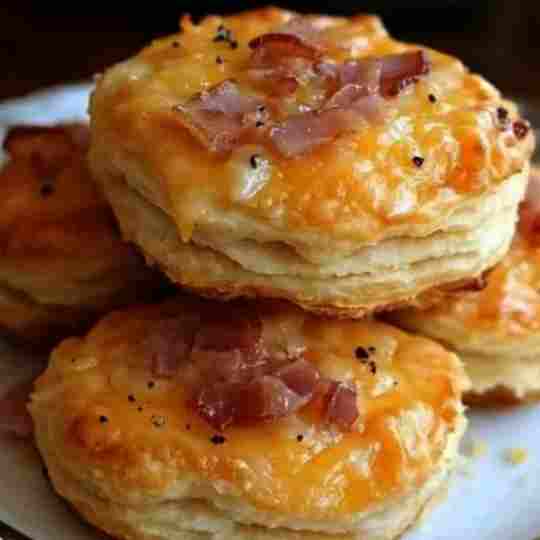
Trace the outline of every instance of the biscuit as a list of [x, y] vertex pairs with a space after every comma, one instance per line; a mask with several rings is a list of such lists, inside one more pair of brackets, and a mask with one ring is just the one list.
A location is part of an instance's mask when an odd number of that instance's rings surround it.
[[462, 358], [472, 382], [471, 393], [465, 398], [473, 405], [513, 404], [538, 398], [540, 390], [540, 255], [537, 226], [540, 209], [540, 171], [533, 168], [525, 201], [521, 205], [519, 227], [510, 250], [503, 260], [474, 286], [466, 290], [443, 296], [440, 303], [426, 310], [409, 309], [391, 314], [391, 319], [402, 327], [440, 341], [456, 352]]
[[311, 311], [352, 318], [406, 304], [428, 304], [441, 288], [476, 277], [499, 261], [509, 247], [534, 145], [533, 134], [512, 103], [502, 99], [498, 91], [451, 56], [392, 40], [376, 17], [363, 16], [348, 18], [305, 16], [271, 8], [229, 17], [208, 17], [197, 25], [184, 18], [181, 33], [156, 41], [138, 55], [109, 69], [100, 79], [91, 98], [91, 166], [117, 216], [124, 236], [139, 245], [149, 260], [159, 265], [172, 280], [203, 295], [231, 298], [241, 296], [285, 298]]
[[158, 281], [152, 271], [146, 268], [141, 257], [121, 239], [112, 212], [91, 178], [86, 165], [86, 153], [88, 145], [88, 127], [81, 125], [61, 125], [52, 127], [12, 127], [3, 144], [8, 157], [0, 172], [0, 183], [3, 195], [0, 204], [0, 326], [6, 333], [22, 340], [44, 345], [77, 331], [110, 309], [144, 296], [157, 288]]
[[[195, 298], [180, 297], [160, 304], [113, 313], [101, 321], [85, 338], [66, 339], [51, 355], [49, 367], [36, 383], [30, 406], [37, 442], [54, 487], [86, 519], [112, 536], [134, 540], [239, 539], [394, 539], [414, 522], [427, 503], [443, 489], [456, 461], [458, 445], [466, 425], [460, 394], [469, 385], [458, 357], [428, 339], [412, 336], [382, 322], [325, 320], [283, 303], [227, 304]], [[270, 394], [258, 391], [269, 383], [280, 391]], [[307, 399], [294, 405], [298, 391]], [[300, 365], [304, 376], [290, 376]], [[318, 374], [310, 384], [305, 371]], [[213, 391], [226, 398], [212, 402]], [[235, 396], [225, 393], [225, 388], [235, 388]], [[196, 373], [204, 375], [198, 389]], [[346, 392], [336, 399], [337, 387]]]

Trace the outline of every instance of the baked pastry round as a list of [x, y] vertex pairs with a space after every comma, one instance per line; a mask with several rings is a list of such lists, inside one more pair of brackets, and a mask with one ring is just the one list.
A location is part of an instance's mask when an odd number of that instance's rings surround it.
[[428, 303], [435, 288], [478, 276], [504, 256], [512, 237], [517, 206], [524, 192], [533, 139], [527, 123], [519, 118], [513, 104], [503, 100], [496, 89], [449, 56], [392, 40], [376, 17], [343, 18], [304, 16], [272, 8], [229, 17], [208, 17], [196, 26], [184, 18], [181, 33], [156, 41], [137, 56], [106, 71], [91, 98], [91, 165], [116, 213], [125, 237], [139, 245], [150, 261], [156, 262], [174, 281], [211, 297], [266, 296], [287, 298], [306, 309], [339, 316], [354, 317], [406, 303]]
[[322, 320], [287, 304], [224, 304], [198, 298], [178, 298], [163, 304], [110, 314], [83, 339], [73, 338], [64, 341], [52, 354], [48, 370], [37, 380], [30, 407], [37, 443], [55, 489], [90, 522], [118, 538], [153, 540], [216, 539], [393, 539], [411, 525], [429, 500], [442, 489], [453, 467], [466, 422], [460, 396], [468, 383], [458, 358], [430, 340], [412, 336], [381, 322]]
[[471, 393], [465, 398], [472, 404], [479, 405], [508, 404], [540, 398], [540, 275], [540, 171], [533, 168], [525, 201], [521, 205], [519, 226], [511, 248], [504, 260], [468, 290], [448, 296], [435, 306], [427, 310], [409, 309], [392, 314], [392, 320], [403, 327], [438, 340], [457, 352], [464, 362], [472, 383]]
[[99, 193], [89, 174], [85, 161], [89, 138], [88, 127], [81, 125], [65, 125], [52, 127], [12, 127], [3, 143], [8, 158], [0, 171], [2, 194], [0, 205], [0, 327], [9, 334], [37, 344], [50, 344], [53, 340], [78, 330], [108, 310], [145, 295], [156, 288], [156, 275], [144, 266], [143, 260], [121, 238], [107, 202]]

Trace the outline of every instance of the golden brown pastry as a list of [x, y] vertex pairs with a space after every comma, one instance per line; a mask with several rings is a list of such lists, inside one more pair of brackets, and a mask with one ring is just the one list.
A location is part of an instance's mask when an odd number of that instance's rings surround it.
[[434, 307], [424, 311], [410, 309], [392, 314], [392, 320], [403, 327], [441, 341], [459, 354], [463, 360], [472, 381], [472, 392], [466, 397], [469, 402], [476, 405], [511, 404], [540, 397], [540, 171], [533, 168], [525, 201], [521, 205], [519, 226], [510, 251], [500, 264], [469, 290], [449, 296]]
[[223, 304], [201, 299], [181, 297], [163, 304], [110, 314], [83, 339], [67, 339], [52, 353], [49, 368], [37, 381], [30, 406], [36, 439], [55, 489], [89, 521], [115, 537], [139, 540], [378, 539], [393, 539], [414, 522], [423, 508], [445, 485], [455, 463], [458, 443], [466, 425], [460, 396], [468, 383], [458, 358], [434, 342], [407, 334], [382, 322], [324, 320], [285, 304]]
[[366, 16], [347, 18], [304, 16], [270, 7], [227, 18], [209, 17], [197, 25], [184, 18], [181, 33], [157, 41], [136, 56], [106, 71], [91, 98], [91, 165], [113, 207], [126, 238], [133, 241], [176, 282], [209, 296], [266, 296], [287, 298], [309, 310], [340, 316], [354, 317], [404, 304], [430, 302], [438, 286], [456, 284], [480, 275], [505, 255], [513, 233], [517, 206], [524, 192], [533, 139], [527, 123], [520, 119], [513, 104], [503, 100], [496, 89], [450, 56], [390, 39], [378, 18]]
[[66, 125], [53, 127], [15, 127], [10, 130], [4, 143], [7, 159], [0, 171], [1, 198], [0, 203], [0, 327], [10, 335], [44, 345], [78, 330], [108, 310], [143, 297], [156, 288], [156, 277], [145, 267], [141, 258], [121, 239], [108, 204], [99, 193], [88, 172], [85, 161], [88, 142], [88, 127], [81, 125]]

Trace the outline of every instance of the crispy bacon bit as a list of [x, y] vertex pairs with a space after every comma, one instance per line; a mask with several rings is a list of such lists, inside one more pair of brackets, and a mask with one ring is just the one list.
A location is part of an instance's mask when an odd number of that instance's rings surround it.
[[175, 106], [174, 110], [184, 127], [190, 131], [198, 140], [212, 152], [220, 153], [230, 151], [245, 132], [254, 125], [259, 118], [258, 108], [265, 104], [259, 99], [252, 96], [241, 94], [235, 82], [228, 79], [209, 90], [197, 94], [186, 103]]
[[207, 386], [201, 390], [195, 400], [195, 406], [200, 416], [216, 429], [221, 430], [232, 424], [248, 424], [272, 421], [291, 415], [308, 401], [288, 388], [285, 383], [275, 376], [266, 375], [243, 384], [239, 383]]
[[310, 400], [313, 395], [317, 384], [320, 378], [320, 374], [313, 364], [302, 358], [292, 363], [285, 366], [277, 371], [275, 375], [283, 381], [287, 386], [291, 390], [303, 398], [309, 397]]
[[144, 343], [149, 361], [149, 367], [155, 376], [168, 378], [176, 375], [179, 365], [187, 360], [193, 344], [198, 318], [194, 317], [181, 317], [162, 320], [151, 332]]
[[256, 38], [248, 44], [253, 50], [250, 62], [250, 67], [248, 74], [252, 80], [269, 85], [272, 95], [277, 96], [289, 95], [295, 92], [298, 86], [298, 79], [320, 55], [318, 50], [295, 35], [284, 33], [269, 33]]
[[354, 84], [362, 87], [366, 94], [374, 94], [378, 92], [380, 83], [382, 68], [382, 61], [377, 58], [367, 58], [359, 60], [351, 60], [342, 64], [320, 63], [315, 66], [316, 72], [328, 79], [334, 79], [336, 84], [339, 88], [350, 84]]
[[536, 173], [532, 173], [529, 178], [529, 181], [525, 198], [520, 205], [520, 209], [519, 230], [521, 234], [527, 241], [533, 245], [540, 245], [540, 175]]
[[5, 433], [14, 435], [20, 438], [27, 438], [32, 436], [33, 430], [33, 423], [27, 408], [27, 404], [29, 400], [29, 396], [33, 388], [33, 383], [24, 383], [14, 388], [6, 395], [0, 399], [0, 433]]
[[285, 58], [303, 58], [314, 61], [320, 58], [321, 53], [314, 47], [304, 41], [296, 35], [284, 33], [269, 33], [257, 37], [249, 42], [249, 47], [254, 51], [252, 55], [251, 62], [254, 67], [269, 66], [280, 64]]
[[327, 395], [328, 403], [326, 411], [326, 419], [331, 424], [335, 424], [346, 430], [350, 430], [358, 418], [359, 414], [357, 402], [357, 394], [356, 389], [344, 383], [333, 382]]
[[[248, 424], [274, 421], [293, 414], [314, 400], [323, 401], [322, 417], [340, 425], [347, 425], [349, 416], [335, 420], [342, 408], [342, 389], [335, 395], [340, 383], [322, 379], [319, 370], [300, 353], [270, 355], [268, 351], [273, 349], [263, 339], [263, 323], [257, 312], [245, 304], [235, 303], [209, 305], [202, 301], [190, 310], [155, 323], [154, 328], [144, 342], [148, 360], [147, 368], [154, 376], [171, 377], [179, 374], [178, 366], [182, 363], [181, 380], [190, 393], [188, 405], [216, 430], [222, 430], [233, 424]], [[135, 396], [127, 398], [131, 402], [135, 401]], [[155, 384], [150, 380], [148, 387]]]
[[372, 118], [379, 112], [380, 97], [372, 95], [364, 95], [363, 89], [353, 85], [349, 85], [336, 94], [328, 101], [323, 110], [317, 111], [311, 111], [291, 116], [286, 121], [273, 127], [270, 131], [270, 137], [277, 150], [286, 157], [294, 157], [305, 153], [333, 140], [344, 133], [356, 131], [363, 120]]
[[521, 140], [525, 138], [529, 132], [530, 128], [530, 124], [526, 121], [520, 120], [513, 122], [513, 130], [514, 134], [518, 140]]
[[384, 56], [380, 58], [382, 63], [381, 84], [381, 94], [385, 97], [393, 97], [398, 95], [402, 89], [413, 83], [417, 82], [420, 76], [430, 73], [431, 66], [426, 52], [422, 50], [416, 51]]

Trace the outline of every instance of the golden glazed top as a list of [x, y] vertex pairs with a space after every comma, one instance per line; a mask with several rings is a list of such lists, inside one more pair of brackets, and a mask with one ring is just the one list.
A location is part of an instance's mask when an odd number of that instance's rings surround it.
[[273, 422], [231, 426], [218, 433], [188, 405], [187, 370], [181, 359], [177, 374], [167, 378], [154, 375], [146, 346], [148, 338], [163, 321], [180, 320], [198, 305], [213, 306], [206, 301], [179, 299], [158, 306], [137, 308], [107, 316], [85, 339], [68, 339], [53, 352], [48, 370], [38, 379], [32, 399], [31, 411], [40, 433], [46, 427], [48, 443], [74, 478], [95, 484], [105, 497], [150, 501], [154, 497], [180, 492], [195, 477], [198, 493], [185, 494], [193, 497], [232, 496], [261, 510], [316, 519], [347, 516], [393, 497], [399, 497], [419, 487], [436, 471], [450, 435], [461, 418], [460, 396], [466, 381], [458, 359], [433, 341], [411, 336], [384, 323], [320, 320], [290, 306], [260, 304], [254, 308], [262, 320], [265, 343], [280, 350], [302, 349], [308, 362], [313, 363], [325, 377], [345, 382], [356, 387], [359, 417], [350, 431], [322, 421], [315, 405], [307, 405], [292, 415]]
[[439, 224], [462, 203], [494, 191], [509, 176], [524, 169], [534, 143], [529, 127], [518, 118], [514, 105], [503, 100], [495, 88], [478, 76], [470, 73], [456, 58], [390, 38], [378, 18], [369, 16], [342, 18], [315, 16], [308, 20], [317, 28], [316, 43], [321, 44], [319, 62], [334, 66], [357, 60], [423, 50], [429, 62], [429, 72], [414, 78], [395, 95], [382, 99], [378, 115], [360, 115], [352, 129], [345, 130], [331, 140], [300, 154], [285, 155], [255, 130], [245, 134], [240, 142], [224, 152], [214, 152], [202, 143], [198, 132], [187, 129], [181, 112], [202, 92], [210, 92], [225, 81], [233, 81], [241, 95], [264, 99], [271, 116], [260, 129], [269, 130], [294, 115], [322, 108], [330, 96], [321, 76], [313, 73], [313, 65], [297, 77], [295, 90], [286, 90], [275, 76], [253, 75], [253, 40], [259, 36], [278, 32], [297, 15], [273, 7], [229, 17], [211, 16], [194, 25], [189, 18], [182, 19], [181, 33], [156, 41], [133, 58], [108, 70], [99, 82], [92, 99], [91, 111], [95, 160], [106, 161], [114, 174], [127, 171], [128, 181], [145, 179], [144, 193], [159, 192], [153, 199], [175, 218], [183, 237], [188, 239], [194, 225], [209, 222], [210, 207], [259, 220], [278, 230], [320, 231], [360, 241], [376, 241], [390, 234], [391, 225]]
[[21, 126], [11, 129], [4, 144], [8, 159], [0, 171], [0, 183], [2, 190], [2, 199], [0, 203], [0, 257], [17, 259], [21, 267], [32, 264], [52, 264], [60, 258], [63, 265], [67, 259], [80, 260], [82, 264], [91, 264], [92, 259], [112, 261], [116, 258], [129, 260], [133, 257], [129, 247], [121, 241], [110, 208], [93, 181], [86, 165], [86, 155], [89, 137], [87, 125], [59, 125], [51, 127]]

